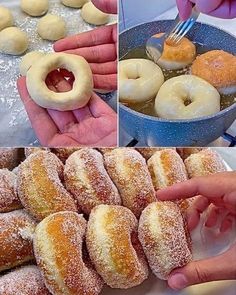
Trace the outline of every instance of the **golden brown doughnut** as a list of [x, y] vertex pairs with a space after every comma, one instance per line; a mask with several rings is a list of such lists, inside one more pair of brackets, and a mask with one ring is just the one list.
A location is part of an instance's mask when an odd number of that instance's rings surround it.
[[60, 211], [78, 211], [74, 199], [64, 187], [61, 182], [63, 178], [63, 165], [59, 159], [52, 153], [44, 151], [39, 151], [41, 152], [34, 153], [27, 157], [25, 161], [19, 166], [19, 171], [17, 176], [18, 180], [18, 195], [23, 205], [33, 216], [39, 220], [41, 220], [50, 214]]
[[227, 171], [227, 169], [222, 159], [218, 153], [210, 149], [204, 149], [198, 153], [190, 155], [184, 162], [188, 173], [190, 179], [191, 178], [201, 176], [205, 176], [210, 175], [215, 173]]
[[[162, 150], [166, 148], [155, 148], [157, 147], [152, 148], [146, 147], [142, 147], [144, 148], [135, 148], [147, 161], [156, 151], [160, 151]], [[176, 148], [168, 148], [171, 149], [176, 150]]]
[[73, 153], [66, 161], [64, 172], [65, 180], [65, 184], [67, 189], [74, 197], [77, 201], [83, 212], [89, 214], [92, 209], [96, 206], [100, 204], [106, 204], [121, 205], [121, 200], [118, 191], [114, 184], [110, 178], [104, 166], [102, 154], [97, 151], [93, 149], [84, 148], [80, 150]]
[[194, 154], [199, 152], [204, 149], [202, 148], [190, 148], [186, 147], [188, 148], [177, 148], [177, 151], [183, 160], [184, 160], [190, 156], [192, 154]]
[[90, 215], [87, 228], [86, 241], [87, 246], [90, 257], [98, 272], [104, 280], [106, 284], [113, 288], [118, 288], [127, 289], [141, 284], [148, 276], [148, 268], [141, 245], [137, 237], [137, 231], [138, 223], [133, 213], [127, 208], [121, 206], [99, 205], [93, 209]]
[[25, 157], [27, 157], [33, 153], [35, 153], [39, 151], [50, 151], [50, 150], [49, 148], [39, 147], [25, 147], [24, 150]]
[[212, 50], [200, 55], [196, 59], [193, 63], [191, 69], [191, 73], [207, 81], [216, 88], [217, 88], [219, 92], [225, 94], [229, 94], [236, 93], [236, 56], [222, 50]]
[[44, 283], [43, 278], [40, 272], [38, 267], [34, 265], [27, 265], [29, 266], [24, 266], [6, 274], [0, 277], [0, 294], [3, 295], [50, 295], [50, 293], [46, 287]]
[[189, 242], [189, 235], [186, 230], [186, 226], [179, 209], [178, 205], [172, 202], [154, 202], [145, 208], [140, 217], [138, 233], [139, 233], [139, 238], [149, 263], [149, 265], [155, 275], [160, 279], [167, 280], [171, 271], [176, 268], [182, 267], [191, 261], [192, 257]]
[[139, 217], [143, 209], [150, 203], [156, 201], [155, 193], [145, 159], [141, 155], [141, 154], [134, 149], [130, 148], [118, 148], [111, 151], [112, 152], [105, 153], [104, 158], [106, 168], [111, 178], [117, 187], [121, 196], [122, 201], [124, 206], [130, 209], [134, 213], [136, 217]]
[[17, 186], [16, 188], [17, 177], [14, 173], [6, 169], [0, 169], [0, 213], [7, 212], [22, 208], [22, 206], [17, 194]]
[[6, 168], [10, 170], [11, 170], [16, 167], [19, 163], [18, 153], [18, 149], [16, 148], [0, 148], [0, 169]]
[[7, 213], [1, 213], [0, 216], [0, 272], [4, 270], [9, 269], [22, 264], [33, 259], [33, 250], [32, 243], [34, 231], [36, 226], [36, 222], [31, 216], [27, 214], [25, 210], [18, 210]]
[[74, 147], [71, 147], [67, 148], [55, 148], [51, 149], [52, 152], [64, 163], [65, 163], [69, 156], [72, 154], [76, 151], [80, 150], [82, 148]]
[[47, 217], [42, 221], [38, 225], [35, 232], [34, 243], [34, 250], [37, 263], [44, 277], [46, 286], [53, 295], [70, 295], [85, 294], [92, 295], [99, 294], [102, 288], [103, 284], [102, 280], [93, 268], [88, 263], [83, 261], [83, 244], [86, 228], [86, 221], [82, 216], [70, 211], [55, 213]]

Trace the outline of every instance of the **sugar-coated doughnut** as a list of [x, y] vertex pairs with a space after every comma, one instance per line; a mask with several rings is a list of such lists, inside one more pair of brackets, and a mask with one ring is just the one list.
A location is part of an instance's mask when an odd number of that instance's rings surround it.
[[44, 283], [43, 278], [38, 267], [34, 265], [29, 265], [27, 266], [23, 266], [4, 275], [0, 279], [0, 294], [3, 295], [50, 295], [49, 291], [46, 287]]
[[[31, 97], [36, 103], [42, 107], [62, 111], [73, 110], [84, 107], [88, 102], [92, 96], [93, 82], [92, 73], [88, 62], [81, 56], [63, 53], [51, 53], [46, 55], [28, 69], [26, 80], [27, 88]], [[49, 90], [45, 82], [47, 75], [52, 71], [59, 68], [66, 69], [74, 74], [75, 78], [72, 89], [71, 91], [58, 93]]]
[[0, 31], [0, 53], [2, 53], [12, 55], [20, 55], [24, 53], [27, 49], [29, 44], [28, 38], [25, 32], [21, 31], [19, 28], [13, 27], [8, 27]]
[[[147, 161], [156, 151], [160, 151], [164, 149], [165, 148], [155, 148], [157, 147], [152, 148], [148, 147], [143, 147], [145, 148], [135, 148]], [[168, 148], [170, 149], [177, 150], [174, 148]]]
[[109, 14], [107, 14], [98, 9], [91, 1], [90, 1], [83, 5], [81, 12], [81, 17], [88, 23], [94, 25], [103, 25], [109, 22]]
[[156, 190], [162, 189], [177, 183], [185, 181], [188, 179], [186, 169], [183, 161], [179, 155], [175, 150], [171, 149], [164, 149], [154, 153], [148, 161], [148, 168], [151, 175], [155, 191]]
[[191, 261], [192, 257], [189, 242], [189, 235], [186, 231], [186, 226], [181, 214], [179, 206], [172, 202], [154, 202], [147, 207], [142, 213], [140, 218], [138, 231], [139, 235], [139, 239], [141, 243], [153, 273], [160, 279], [167, 280], [171, 271], [176, 268], [182, 267]]
[[204, 80], [196, 76], [192, 75], [180, 75], [182, 76], [175, 77], [168, 80], [162, 85], [156, 97], [155, 102], [155, 110], [158, 116], [165, 119], [192, 119], [215, 114], [220, 111], [220, 96], [218, 92], [214, 87]]
[[138, 223], [132, 212], [128, 209], [122, 206], [100, 205], [93, 209], [90, 215], [87, 228], [86, 241], [87, 246], [90, 257], [97, 271], [104, 280], [106, 284], [113, 288], [118, 288], [127, 289], [141, 284], [148, 276], [148, 268], [141, 245], [140, 244], [137, 237], [137, 231]]
[[220, 93], [225, 94], [229, 94], [236, 93], [236, 56], [233, 55], [222, 50], [212, 50], [214, 51], [209, 51], [203, 54], [198, 56], [194, 62], [191, 68], [191, 74], [198, 76], [207, 81], [212, 85], [217, 88]]
[[61, 0], [62, 4], [64, 4], [66, 6], [74, 8], [80, 8], [87, 2], [89, 1], [87, 0]]
[[149, 60], [145, 59], [127, 59], [119, 62], [119, 98], [121, 102], [128, 103], [133, 103], [144, 102], [153, 99], [156, 95], [161, 86], [164, 82], [164, 76], [160, 67], [153, 62]]
[[12, 14], [10, 10], [5, 7], [1, 6], [0, 7], [0, 31], [8, 27], [12, 27], [14, 23], [13, 15]]
[[[196, 47], [193, 42], [192, 42], [184, 36], [178, 44], [172, 42], [168, 40], [164, 43], [164, 49], [162, 55], [159, 52], [153, 51], [153, 47], [148, 46], [146, 47], [147, 51], [147, 53], [152, 60], [158, 64], [161, 68], [169, 70], [176, 70], [181, 69], [187, 66], [193, 62], [196, 56]], [[164, 33], [161, 33], [154, 35], [153, 38], [160, 38], [163, 34]]]
[[49, 148], [41, 147], [25, 147], [24, 150], [25, 157], [27, 157], [32, 154], [40, 151], [50, 151], [50, 150]]
[[130, 148], [118, 148], [104, 154], [105, 165], [109, 175], [117, 187], [121, 197], [124, 206], [129, 208], [135, 215], [137, 217], [139, 217], [143, 209], [150, 203], [156, 201], [155, 193], [150, 174], [147, 167], [146, 162], [139, 152], [134, 149]]
[[65, 163], [69, 156], [75, 152], [76, 151], [80, 150], [82, 148], [76, 147], [68, 147], [66, 148], [52, 148], [51, 151], [64, 163]]
[[45, 14], [48, 10], [49, 5], [49, 1], [47, 0], [42, 0], [38, 1], [32, 0], [21, 0], [21, 9], [26, 13], [31, 16], [41, 16]]
[[64, 211], [77, 211], [77, 208], [74, 199], [64, 187], [61, 181], [63, 178], [63, 165], [59, 159], [52, 153], [44, 151], [39, 151], [41, 152], [34, 153], [27, 157], [25, 161], [19, 166], [19, 171], [17, 176], [18, 180], [18, 194], [21, 201], [25, 208], [36, 218], [40, 220], [55, 212]]
[[67, 189], [74, 197], [77, 201], [83, 212], [89, 214], [94, 207], [100, 204], [121, 205], [121, 199], [118, 192], [116, 187], [110, 178], [104, 166], [102, 154], [97, 151], [93, 149], [84, 149], [86, 148], [80, 150], [73, 153], [66, 161], [64, 172], [65, 180], [65, 184]]
[[0, 169], [0, 213], [7, 212], [22, 208], [22, 206], [17, 194], [17, 186], [16, 188], [17, 177], [14, 173], [6, 169]]
[[210, 175], [215, 173], [227, 171], [227, 169], [222, 159], [218, 153], [210, 149], [203, 149], [203, 150], [197, 153], [190, 155], [184, 162], [190, 179], [191, 178], [201, 176], [205, 176]]
[[102, 280], [88, 262], [83, 260], [83, 241], [85, 236], [86, 226], [86, 221], [82, 216], [74, 212], [59, 212], [49, 216], [39, 223], [36, 229], [34, 239], [34, 251], [37, 263], [44, 277], [46, 286], [53, 295], [66, 295], [85, 294], [94, 295], [99, 294], [102, 288], [103, 284]]
[[12, 212], [4, 213], [0, 213], [0, 272], [4, 270], [10, 269], [14, 267], [22, 264], [33, 259], [33, 247], [32, 243], [34, 231], [36, 226], [36, 222], [31, 216], [27, 214], [25, 210], [17, 210]]
[[187, 148], [177, 148], [177, 150], [183, 160], [184, 160], [190, 156], [192, 154], [194, 154], [199, 152], [204, 149], [202, 148], [191, 148], [185, 147]]
[[23, 56], [20, 65], [20, 73], [22, 76], [26, 76], [27, 73], [31, 66], [36, 62], [42, 57], [44, 56], [44, 53], [42, 52], [36, 51], [32, 51]]
[[47, 14], [47, 15], [41, 18], [38, 23], [37, 27], [37, 31], [38, 33], [43, 39], [51, 41], [55, 41], [64, 38], [66, 35], [66, 24], [63, 18], [59, 16], [50, 14]]
[[0, 169], [6, 168], [10, 170], [12, 170], [19, 164], [18, 149], [16, 148], [0, 148]]

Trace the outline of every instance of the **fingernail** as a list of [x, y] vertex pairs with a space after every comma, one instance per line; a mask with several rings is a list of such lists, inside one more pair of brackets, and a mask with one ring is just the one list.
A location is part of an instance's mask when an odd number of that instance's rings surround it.
[[168, 283], [171, 288], [176, 290], [180, 290], [183, 289], [188, 286], [188, 282], [186, 277], [182, 274], [180, 273], [176, 273], [174, 274], [168, 279]]

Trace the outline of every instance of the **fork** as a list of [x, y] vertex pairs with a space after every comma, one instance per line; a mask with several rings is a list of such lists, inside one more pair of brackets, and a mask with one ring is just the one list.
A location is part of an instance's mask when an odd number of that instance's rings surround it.
[[177, 45], [188, 32], [192, 27], [196, 21], [200, 13], [201, 12], [197, 11], [195, 4], [192, 9], [192, 13], [190, 17], [185, 21], [181, 21], [179, 14], [177, 16], [172, 26], [167, 30], [165, 34], [158, 38], [157, 37], [153, 37], [149, 38], [146, 44], [146, 51], [148, 56], [155, 62], [157, 62], [161, 56], [163, 52], [164, 46], [164, 44], [167, 39], [171, 41], [173, 45]]

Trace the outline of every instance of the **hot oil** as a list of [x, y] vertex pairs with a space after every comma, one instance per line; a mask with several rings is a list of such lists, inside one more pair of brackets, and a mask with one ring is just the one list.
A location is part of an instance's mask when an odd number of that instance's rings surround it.
[[[129, 107], [134, 110], [141, 113], [152, 116], [157, 116], [154, 108], [155, 100], [155, 99], [145, 102], [134, 104], [130, 104]], [[130, 51], [124, 56], [120, 59], [122, 60], [126, 59], [139, 58], [149, 59], [146, 53], [146, 49], [143, 45], [143, 47], [138, 47]], [[171, 78], [182, 75], [191, 73], [190, 72], [190, 66], [180, 70], [163, 70], [165, 81]], [[231, 94], [233, 95], [221, 95], [221, 110], [222, 110], [230, 106], [236, 102], [236, 94]], [[199, 55], [214, 49], [207, 46], [201, 44], [195, 43], [197, 51], [198, 56]]]

